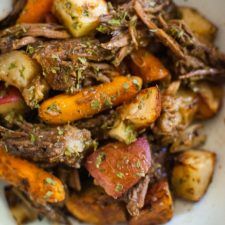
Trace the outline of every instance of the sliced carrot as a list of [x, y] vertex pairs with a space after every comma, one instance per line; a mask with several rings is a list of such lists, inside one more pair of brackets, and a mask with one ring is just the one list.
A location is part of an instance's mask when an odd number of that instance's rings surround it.
[[5, 151], [4, 147], [0, 147], [0, 179], [1, 179], [18, 188], [28, 194], [32, 200], [41, 204], [62, 202], [65, 198], [65, 193], [63, 185], [61, 181], [57, 178], [51, 174], [39, 168], [33, 164], [27, 161], [13, 156], [9, 154]]
[[144, 49], [140, 49], [132, 53], [131, 57], [132, 59], [131, 67], [133, 71], [134, 74], [140, 74], [144, 82], [149, 82], [153, 81], [160, 80], [168, 76], [169, 76], [170, 73], [169, 72], [165, 67], [160, 60], [153, 55], [151, 53]]
[[54, 0], [28, 0], [28, 1], [19, 17], [17, 21], [17, 23], [36, 23], [43, 22], [47, 13], [51, 11], [51, 8]]
[[131, 99], [138, 93], [141, 88], [142, 84], [142, 80], [138, 77], [134, 77], [118, 76], [112, 82], [106, 83], [93, 87], [83, 90], [73, 95], [62, 94], [54, 97], [47, 100], [40, 106], [39, 113], [40, 118], [45, 122], [51, 124], [63, 124], [81, 119], [90, 117], [104, 110], [121, 104]]

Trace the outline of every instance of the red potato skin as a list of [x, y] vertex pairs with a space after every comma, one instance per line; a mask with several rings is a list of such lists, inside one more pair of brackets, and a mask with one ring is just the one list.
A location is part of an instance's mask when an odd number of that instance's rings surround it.
[[13, 102], [19, 101], [23, 98], [22, 97], [20, 93], [19, 90], [14, 87], [11, 86], [6, 88], [4, 85], [5, 84], [0, 84], [0, 105], [1, 105]]
[[[151, 155], [150, 146], [146, 137], [141, 137], [135, 142], [129, 145], [124, 144], [119, 142], [109, 144], [99, 149], [93, 153], [88, 157], [85, 165], [90, 174], [94, 177], [95, 181], [101, 186], [103, 187], [107, 194], [115, 198], [121, 197], [125, 192], [139, 181], [148, 171], [151, 166]], [[100, 161], [99, 159], [103, 159]]]

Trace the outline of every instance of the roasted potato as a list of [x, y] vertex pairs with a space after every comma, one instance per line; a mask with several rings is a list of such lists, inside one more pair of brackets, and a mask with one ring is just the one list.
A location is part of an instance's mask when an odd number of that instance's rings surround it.
[[141, 137], [135, 142], [130, 145], [126, 145], [119, 142], [107, 144], [90, 155], [87, 159], [85, 165], [90, 174], [91, 174], [99, 185], [104, 188], [107, 194], [115, 198], [121, 197], [126, 191], [134, 185], [147, 173], [151, 166], [151, 159], [150, 146], [146, 137]]
[[100, 84], [100, 85], [85, 89], [79, 92], [72, 95], [62, 94], [49, 99], [42, 103], [39, 109], [39, 115], [41, 119], [47, 123], [52, 124], [66, 124], [66, 123], [90, 117], [98, 113], [110, 108], [121, 104], [131, 99], [140, 91], [142, 84], [142, 80], [138, 77], [134, 77], [118, 76], [113, 79], [112, 82]]
[[163, 224], [169, 221], [173, 216], [173, 202], [171, 194], [168, 183], [166, 180], [161, 180], [148, 190], [145, 201], [145, 205], [143, 209], [144, 210], [141, 210], [139, 215], [131, 218], [129, 222], [129, 225], [156, 225]]
[[196, 117], [202, 119], [207, 119], [211, 118], [217, 114], [222, 104], [223, 94], [223, 87], [218, 85], [207, 82], [199, 82], [194, 86], [193, 90], [198, 94], [200, 99], [199, 103], [198, 110]]
[[1, 85], [0, 83], [0, 116], [3, 118], [9, 117], [11, 114], [11, 116], [18, 115], [23, 115], [27, 109], [26, 105], [20, 93], [16, 88], [11, 86], [7, 87], [2, 83]]
[[168, 71], [159, 59], [149, 52], [147, 50], [143, 49], [140, 48], [132, 53], [131, 56], [132, 61], [130, 65], [132, 70], [133, 74], [141, 76], [144, 82], [150, 82], [154, 81], [161, 80], [170, 75], [169, 71]]
[[53, 10], [52, 10], [54, 14], [68, 29], [74, 37], [79, 37], [87, 35], [97, 27], [99, 23], [99, 17], [104, 14], [107, 14], [107, 3], [103, 0], [55, 0], [53, 6]]
[[181, 14], [182, 18], [186, 24], [187, 24], [194, 34], [196, 34], [199, 39], [200, 37], [200, 40], [208, 42], [213, 42], [215, 39], [217, 32], [217, 28], [213, 23], [203, 16], [200, 12], [193, 8], [189, 7], [179, 7], [179, 10]]
[[180, 88], [176, 93], [177, 94], [172, 94], [164, 93], [162, 99], [162, 113], [157, 123], [157, 126], [161, 133], [166, 134], [172, 134], [172, 132], [176, 132], [180, 130], [184, 130], [185, 128], [189, 126], [194, 119], [197, 111], [198, 109], [198, 102], [199, 100], [198, 95], [190, 90], [188, 90]]
[[66, 201], [66, 206], [68, 210], [73, 216], [82, 221], [87, 223], [99, 225], [105, 225], [116, 224], [121, 223], [126, 221], [125, 208], [120, 202], [116, 201], [107, 195], [105, 193], [100, 187], [95, 186], [91, 185], [85, 190], [80, 193], [73, 193]]
[[41, 72], [41, 68], [38, 64], [22, 51], [13, 51], [8, 53], [7, 53], [0, 56], [0, 79], [13, 86], [19, 89], [23, 96], [27, 104], [32, 108], [36, 106], [38, 102], [42, 100], [46, 94], [48, 90], [48, 86], [44, 79], [40, 76]]
[[161, 95], [159, 89], [156, 87], [151, 87], [141, 91], [130, 103], [124, 105], [120, 108], [119, 113], [120, 116], [123, 121], [129, 121], [135, 128], [140, 130], [141, 129], [147, 128], [151, 124], [159, 117], [161, 110]]
[[136, 140], [136, 130], [140, 130], [148, 127], [159, 117], [161, 110], [161, 95], [159, 89], [156, 87], [152, 87], [143, 90], [133, 99], [128, 103], [119, 108], [118, 113], [118, 118], [115, 122], [114, 127], [108, 132], [111, 137], [128, 144]]
[[5, 148], [1, 146], [0, 149], [0, 179], [1, 179], [25, 192], [33, 200], [40, 204], [53, 203], [62, 202], [65, 198], [65, 194], [64, 187], [60, 180], [51, 174], [46, 172], [35, 165], [29, 162], [19, 158], [13, 156], [7, 153]]
[[14, 187], [10, 186], [6, 187], [5, 188], [5, 196], [11, 213], [15, 220], [17, 224], [17, 225], [21, 225], [25, 224], [29, 222], [32, 222], [38, 218], [38, 214], [36, 210], [31, 206], [30, 202], [28, 202], [24, 195], [19, 190]]
[[175, 160], [175, 164], [173, 168], [172, 173], [171, 181], [174, 192], [176, 196], [183, 198], [190, 201], [199, 201], [203, 196], [207, 190], [212, 178], [214, 170], [216, 158], [216, 154], [208, 151], [196, 150], [189, 150], [184, 152], [183, 152], [177, 156]]

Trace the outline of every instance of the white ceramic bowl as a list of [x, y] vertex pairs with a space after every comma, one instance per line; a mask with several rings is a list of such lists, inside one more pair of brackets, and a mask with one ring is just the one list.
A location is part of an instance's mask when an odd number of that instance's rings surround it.
[[[208, 140], [205, 149], [211, 150], [217, 152], [218, 158], [215, 174], [212, 184], [210, 186], [208, 191], [203, 199], [198, 203], [193, 204], [177, 200], [175, 204], [175, 214], [173, 219], [167, 224], [172, 225], [225, 225], [225, 119], [225, 108], [224, 106], [219, 115], [214, 119], [206, 123], [206, 132], [208, 135]], [[217, 40], [217, 44], [225, 53], [225, 0], [176, 0], [176, 2], [182, 5], [190, 5], [199, 9], [220, 28]], [[6, 205], [2, 190], [3, 184], [0, 184], [0, 225], [16, 225]], [[0, 0], [0, 17], [10, 9], [10, 4], [11, 0]], [[32, 225], [49, 225], [46, 221], [32, 223]], [[80, 223], [74, 223], [74, 225], [78, 225]]]

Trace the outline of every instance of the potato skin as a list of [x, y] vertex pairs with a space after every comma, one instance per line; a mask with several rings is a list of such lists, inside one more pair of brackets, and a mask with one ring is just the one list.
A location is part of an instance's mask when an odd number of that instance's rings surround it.
[[197, 113], [196, 117], [199, 119], [209, 119], [216, 115], [221, 107], [223, 98], [224, 91], [222, 86], [214, 84], [207, 82], [198, 82], [194, 88], [194, 89], [199, 96], [199, 104]]
[[53, 9], [52, 10], [54, 14], [68, 29], [74, 37], [79, 37], [87, 35], [97, 27], [99, 23], [99, 16], [105, 14], [107, 14], [107, 3], [103, 0], [55, 0], [53, 5]]
[[84, 222], [92, 224], [101, 225], [108, 225], [121, 223], [126, 222], [125, 207], [119, 202], [106, 195], [104, 191], [100, 188], [92, 185], [85, 190], [80, 193], [73, 193], [66, 201], [66, 206], [69, 212], [75, 217]]
[[99, 185], [104, 188], [107, 194], [115, 198], [121, 197], [126, 191], [134, 185], [147, 173], [151, 166], [151, 159], [150, 146], [146, 137], [141, 137], [135, 142], [130, 145], [128, 145], [118, 142], [108, 144], [99, 149], [90, 155], [87, 159], [85, 165], [88, 171], [94, 178]]
[[171, 193], [169, 189], [169, 185], [167, 181], [165, 180], [161, 180], [148, 190], [145, 201], [145, 206], [143, 210], [141, 210], [139, 215], [131, 218], [129, 222], [129, 225], [156, 225], [163, 224], [169, 221], [173, 216], [173, 201]]
[[188, 150], [178, 155], [176, 159], [174, 169], [173, 167], [171, 181], [174, 192], [176, 196], [183, 198], [190, 201], [199, 201], [203, 196], [206, 192], [211, 181], [213, 175], [216, 159], [215, 153], [207, 151], [199, 150]]
[[213, 42], [215, 39], [217, 32], [217, 28], [213, 23], [203, 16], [200, 12], [195, 9], [191, 7], [179, 7], [179, 10], [181, 14], [182, 18], [186, 24], [187, 24], [194, 34], [196, 34], [199, 39], [206, 42]]
[[19, 158], [13, 156], [6, 153], [4, 147], [0, 146], [0, 179], [1, 179], [16, 187], [28, 194], [29, 197], [34, 201], [40, 204], [55, 203], [63, 201], [65, 198], [65, 194], [64, 187], [61, 181], [50, 173], [48, 173], [29, 162]]
[[47, 123], [52, 124], [65, 124], [69, 122], [76, 121], [81, 119], [90, 117], [104, 110], [121, 104], [129, 100], [133, 97], [139, 92], [142, 85], [142, 80], [138, 77], [133, 77], [119, 76], [114, 78], [112, 82], [106, 83], [86, 89], [84, 89], [79, 92], [72, 95], [62, 94], [49, 99], [43, 102], [39, 109], [39, 115], [42, 120]]
[[0, 116], [5, 117], [10, 114], [13, 116], [16, 115], [23, 115], [27, 110], [26, 105], [19, 91], [19, 90], [14, 87], [10, 86], [9, 87], [5, 87], [4, 84], [0, 84], [0, 94], [1, 92], [0, 101]]

